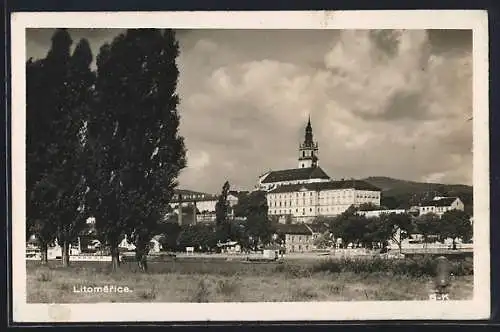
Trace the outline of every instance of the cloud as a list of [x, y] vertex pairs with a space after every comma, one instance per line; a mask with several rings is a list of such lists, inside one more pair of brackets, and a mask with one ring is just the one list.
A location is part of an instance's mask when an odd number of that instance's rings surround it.
[[[329, 30], [314, 31], [301, 30], [185, 30], [178, 34], [181, 50], [178, 64], [180, 69], [179, 86], [181, 123], [180, 132], [184, 136], [188, 151], [188, 167], [181, 173], [180, 182], [181, 187], [217, 193], [226, 179], [236, 187], [248, 189], [254, 186], [259, 175], [267, 170], [297, 167], [298, 146], [303, 137], [307, 117], [311, 115], [315, 139], [319, 142], [320, 165], [334, 178], [360, 177], [381, 175], [417, 181], [437, 180], [447, 183], [472, 184], [472, 121], [467, 121], [472, 115], [472, 35], [470, 31], [434, 30]], [[89, 40], [94, 49], [113, 35], [107, 30], [99, 34], [94, 31]], [[85, 36], [84, 31], [78, 31], [77, 36]]]
[[[271, 56], [267, 58], [250, 57], [244, 52], [239, 53], [236, 47], [226, 53], [220, 50], [229, 49], [234, 43], [213, 37], [209, 48], [200, 49], [199, 58], [211, 58], [215, 49], [225, 54], [222, 59], [202, 68], [191, 67], [185, 75], [182, 111], [187, 144], [195, 148], [199, 145], [204, 146], [200, 139], [225, 146], [210, 150], [217, 156], [207, 170], [208, 174], [221, 174], [201, 184], [194, 184], [187, 176], [181, 179], [188, 186], [202, 186], [208, 190], [222, 185], [226, 177], [234, 179], [237, 185], [247, 187], [253, 185], [257, 176], [265, 170], [296, 167], [297, 148], [308, 114], [312, 115], [314, 134], [320, 145], [320, 165], [333, 177], [360, 177], [374, 175], [384, 175], [413, 180], [437, 179], [436, 174], [440, 174], [439, 180], [445, 182], [471, 183], [471, 160], [472, 126], [466, 120], [472, 113], [471, 86], [471, 52], [466, 43], [448, 52], [435, 46], [442, 38], [430, 38], [432, 32], [422, 31], [343, 31], [322, 40], [329, 48], [317, 48], [307, 42], [314, 38], [304, 38], [298, 50], [308, 49], [307, 61], [299, 54], [295, 60], [290, 54], [271, 53], [275, 40], [270, 32], [267, 41], [257, 42], [250, 37], [252, 32], [240, 32], [240, 39], [253, 41], [245, 48], [265, 49]], [[190, 131], [195, 123], [211, 123], [195, 134]], [[192, 82], [190, 72], [207, 72]], [[235, 162], [238, 167], [229, 167], [223, 161]]]

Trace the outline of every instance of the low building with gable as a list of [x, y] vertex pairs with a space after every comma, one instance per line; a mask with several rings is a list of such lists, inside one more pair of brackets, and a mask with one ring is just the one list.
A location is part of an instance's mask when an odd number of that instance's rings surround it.
[[433, 198], [433, 199], [421, 202], [418, 207], [419, 215], [421, 215], [429, 213], [433, 213], [439, 216], [443, 215], [446, 212], [452, 210], [459, 210], [464, 211], [464, 204], [459, 197], [447, 197], [437, 196]]

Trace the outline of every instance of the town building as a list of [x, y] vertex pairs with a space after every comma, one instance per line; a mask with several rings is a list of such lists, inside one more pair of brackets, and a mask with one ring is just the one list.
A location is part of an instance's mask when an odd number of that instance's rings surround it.
[[277, 218], [280, 223], [286, 223], [289, 219], [293, 223], [299, 223], [304, 222], [309, 223], [319, 216], [336, 216], [347, 210], [351, 206], [359, 206], [366, 203], [380, 205], [381, 190], [365, 181], [351, 179], [336, 181], [332, 179], [319, 166], [318, 143], [314, 141], [310, 117], [305, 129], [305, 139], [299, 146], [298, 168], [274, 171], [270, 171], [259, 178], [257, 189], [267, 191], [268, 214]]
[[418, 207], [419, 215], [421, 215], [429, 213], [433, 213], [439, 216], [443, 215], [446, 212], [452, 210], [459, 210], [464, 211], [464, 204], [459, 197], [449, 197], [435, 196], [432, 200], [428, 200], [420, 203]]
[[268, 215], [281, 217], [289, 215], [294, 223], [304, 222], [308, 223], [313, 221], [318, 216], [332, 217], [341, 214], [351, 206], [357, 207], [363, 204], [370, 203], [376, 205], [380, 205], [381, 193], [380, 189], [364, 181], [358, 180], [341, 180], [328, 182], [281, 186], [267, 193], [268, 211]]
[[309, 252], [315, 249], [314, 243], [315, 239], [319, 237], [320, 233], [316, 232], [308, 225], [302, 223], [300, 224], [283, 224], [277, 225], [276, 232], [284, 238], [284, 244], [286, 253]]
[[[219, 196], [213, 194], [183, 190], [176, 190], [173, 198], [170, 203], [170, 207], [176, 211], [179, 221], [178, 219], [179, 224], [192, 223], [193, 219], [196, 223], [201, 222], [213, 222], [215, 219], [216, 206]], [[236, 192], [232, 191], [228, 193], [227, 200], [230, 208], [229, 215], [231, 217], [233, 213], [233, 208], [238, 202], [238, 197]], [[191, 220], [182, 220], [182, 213], [180, 213], [180, 207], [192, 207], [192, 217], [188, 218]]]

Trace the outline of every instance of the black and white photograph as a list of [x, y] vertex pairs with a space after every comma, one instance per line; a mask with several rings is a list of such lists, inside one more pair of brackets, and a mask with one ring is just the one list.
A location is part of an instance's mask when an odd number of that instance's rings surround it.
[[12, 18], [12, 65], [13, 275], [14, 319], [21, 321], [176, 321], [225, 320], [476, 319], [489, 317], [489, 284], [488, 62], [487, 15], [479, 11], [372, 12], [217, 13], [22, 13]]

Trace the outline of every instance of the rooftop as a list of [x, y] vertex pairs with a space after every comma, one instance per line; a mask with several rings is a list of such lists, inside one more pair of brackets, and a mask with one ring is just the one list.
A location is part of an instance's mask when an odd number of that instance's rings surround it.
[[309, 168], [302, 168], [288, 169], [276, 171], [271, 171], [264, 179], [261, 183], [270, 183], [286, 181], [306, 180], [313, 179], [331, 179], [320, 167], [311, 167]]
[[361, 180], [343, 180], [339, 181], [335, 181], [312, 183], [307, 184], [287, 185], [281, 186], [275, 189], [270, 191], [269, 193], [284, 193], [300, 191], [302, 190], [307, 191], [320, 191], [325, 190], [348, 189], [364, 190], [373, 191], [381, 191], [381, 189], [365, 181]]
[[307, 225], [303, 224], [279, 224], [277, 225], [276, 226], [276, 233], [281, 234], [303, 235], [312, 235], [312, 231]]

